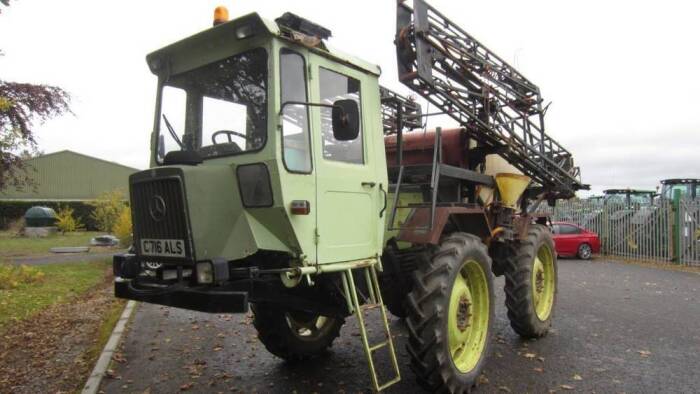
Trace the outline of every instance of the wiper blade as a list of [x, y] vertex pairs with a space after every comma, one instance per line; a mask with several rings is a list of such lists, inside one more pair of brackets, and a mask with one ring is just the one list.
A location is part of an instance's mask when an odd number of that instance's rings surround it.
[[185, 149], [184, 145], [171, 125], [168, 119], [165, 114], [161, 114], [165, 122], [167, 128], [170, 134], [173, 138], [180, 148], [181, 150]]

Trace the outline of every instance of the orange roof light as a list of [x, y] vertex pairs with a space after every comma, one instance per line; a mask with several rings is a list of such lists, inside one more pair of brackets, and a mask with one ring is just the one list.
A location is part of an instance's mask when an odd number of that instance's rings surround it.
[[214, 13], [214, 20], [213, 25], [215, 26], [229, 21], [229, 14], [228, 9], [224, 6], [219, 6], [215, 8]]

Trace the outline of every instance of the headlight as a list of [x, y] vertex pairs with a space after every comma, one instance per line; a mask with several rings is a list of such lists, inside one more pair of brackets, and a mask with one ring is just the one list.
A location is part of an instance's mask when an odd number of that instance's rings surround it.
[[209, 262], [201, 262], [196, 264], [197, 278], [197, 282], [201, 284], [211, 284], [214, 282], [213, 265]]

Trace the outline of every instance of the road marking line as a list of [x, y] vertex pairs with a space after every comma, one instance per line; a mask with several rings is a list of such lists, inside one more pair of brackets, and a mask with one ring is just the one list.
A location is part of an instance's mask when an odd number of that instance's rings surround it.
[[97, 393], [101, 382], [110, 364], [113, 355], [116, 351], [123, 333], [124, 333], [126, 324], [130, 318], [136, 304], [136, 301], [129, 301], [126, 305], [109, 339], [96, 363], [94, 368], [83, 389], [81, 394], [93, 394]]

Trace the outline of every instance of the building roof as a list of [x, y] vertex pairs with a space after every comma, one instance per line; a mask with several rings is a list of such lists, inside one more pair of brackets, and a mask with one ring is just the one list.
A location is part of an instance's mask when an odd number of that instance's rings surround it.
[[124, 169], [134, 172], [140, 171], [139, 169], [127, 166], [116, 162], [110, 161], [70, 150], [62, 150], [34, 157], [27, 160], [27, 161], [31, 161], [37, 159], [42, 159], [56, 155], [69, 154], [79, 156], [104, 163], [121, 167]]
[[128, 196], [128, 177], [139, 169], [68, 150], [63, 150], [25, 160], [28, 170], [28, 175], [35, 181], [36, 187], [27, 187], [23, 189], [9, 188], [0, 192], [0, 200], [68, 201], [74, 201], [93, 200], [103, 193], [118, 190]]

